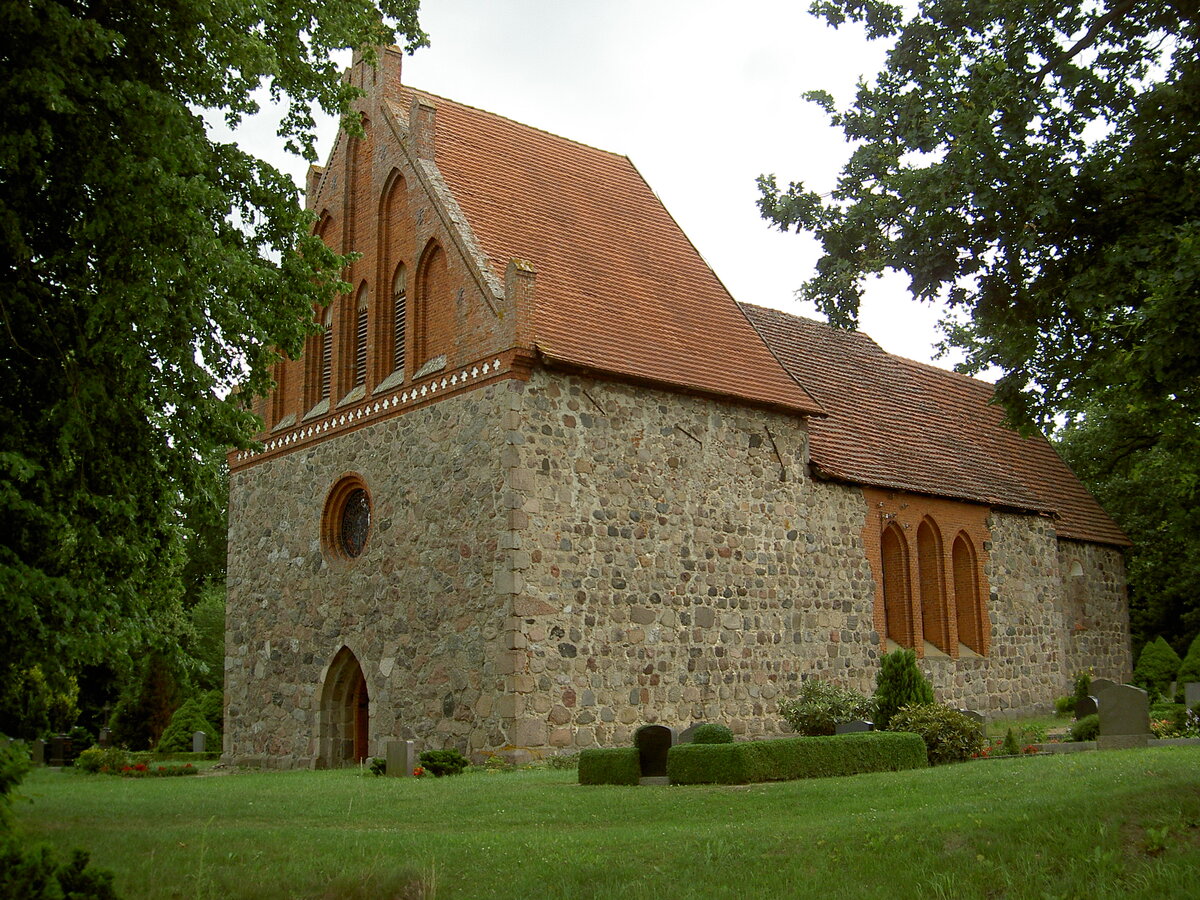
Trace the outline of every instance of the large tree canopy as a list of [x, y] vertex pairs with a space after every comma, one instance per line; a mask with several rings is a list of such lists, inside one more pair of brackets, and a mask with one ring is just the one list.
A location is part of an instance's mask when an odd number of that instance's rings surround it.
[[829, 94], [810, 93], [856, 146], [833, 192], [825, 197], [796, 182], [781, 190], [773, 176], [760, 178], [762, 213], [780, 227], [813, 232], [825, 248], [815, 275], [802, 289], [835, 323], [854, 324], [865, 277], [888, 269], [906, 272], [915, 298], [948, 302], [955, 324], [949, 339], [966, 350], [969, 371], [998, 366], [1004, 373], [997, 390], [1015, 418], [1045, 421], [1060, 411], [1086, 408], [1089, 398], [1113, 384], [1122, 386], [1122, 403], [1137, 405], [1150, 418], [1188, 430], [1200, 419], [1200, 129], [1200, 61], [1196, 0], [928, 0], [907, 20], [900, 5], [879, 0], [819, 0], [812, 9], [832, 25], [860, 21], [871, 38], [893, 40], [885, 69], [872, 84], [861, 84], [852, 106], [839, 112]]
[[298, 353], [316, 303], [327, 302], [338, 289], [342, 261], [314, 237], [292, 181], [257, 158], [208, 137], [201, 113], [219, 109], [232, 123], [255, 110], [254, 91], [265, 84], [289, 111], [280, 134], [312, 159], [313, 106], [345, 114], [354, 95], [329, 55], [339, 48], [375, 46], [393, 39], [383, 15], [391, 17], [413, 48], [425, 40], [416, 21], [417, 0], [166, 0], [0, 0], [0, 414], [0, 683], [36, 662], [61, 673], [152, 632], [181, 592], [180, 511], [219, 489], [218, 464], [226, 447], [244, 445], [257, 428], [257, 419], [228, 393], [236, 385], [244, 398], [264, 391], [277, 353]]

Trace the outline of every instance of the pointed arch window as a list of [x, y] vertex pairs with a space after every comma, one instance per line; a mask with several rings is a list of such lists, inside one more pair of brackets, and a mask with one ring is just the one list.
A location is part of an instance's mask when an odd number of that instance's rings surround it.
[[405, 350], [407, 315], [407, 274], [405, 266], [402, 262], [397, 267], [393, 281], [393, 359], [395, 371], [403, 371], [405, 363]]
[[949, 622], [943, 571], [942, 542], [938, 528], [931, 519], [926, 518], [918, 527], [917, 538], [918, 581], [920, 599], [921, 631], [924, 642], [946, 653], [950, 653]]
[[983, 604], [979, 583], [977, 557], [969, 537], [964, 533], [958, 533], [952, 546], [952, 567], [956, 617], [959, 643], [979, 655], [984, 655], [986, 651], [987, 616]]
[[320, 388], [320, 400], [328, 400], [331, 395], [333, 335], [333, 324], [334, 312], [332, 306], [326, 309], [323, 322], [324, 330], [322, 334], [321, 353]]
[[353, 386], [365, 385], [367, 365], [368, 323], [369, 292], [365, 282], [360, 286], [356, 299], [356, 320], [354, 354], [354, 375]]
[[894, 523], [883, 530], [881, 541], [881, 552], [885, 626], [886, 637], [888, 641], [901, 647], [913, 647], [914, 641], [911, 600], [911, 585], [909, 569], [907, 543], [901, 531]]

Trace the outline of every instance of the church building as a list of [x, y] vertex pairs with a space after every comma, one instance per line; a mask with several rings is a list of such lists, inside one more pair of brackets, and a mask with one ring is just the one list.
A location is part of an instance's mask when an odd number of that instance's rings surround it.
[[322, 328], [299, 358], [278, 365], [276, 392], [261, 404], [261, 450], [231, 453], [224, 759], [235, 764], [330, 767], [384, 754], [388, 740], [521, 757], [628, 743], [640, 724], [727, 723], [740, 738], [780, 734], [779, 703], [812, 676], [870, 693], [884, 652], [912, 646], [940, 701], [993, 713], [1045, 709], [1083, 667], [1121, 681], [1131, 670], [1123, 549], [1129, 542], [1044, 439], [1007, 430], [987, 384], [887, 354], [866, 336], [733, 300], [628, 159], [402, 85], [400, 51], [386, 50], [375, 68], [356, 59], [347, 77], [363, 89], [364, 137], [340, 135], [325, 167], [310, 170], [306, 195], [320, 234], [336, 251], [361, 254], [346, 273], [352, 291], [315, 315]]

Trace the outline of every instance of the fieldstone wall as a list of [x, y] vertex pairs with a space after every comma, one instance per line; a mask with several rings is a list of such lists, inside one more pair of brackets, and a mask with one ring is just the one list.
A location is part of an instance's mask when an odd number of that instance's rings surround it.
[[[370, 754], [382, 756], [388, 739], [418, 739], [422, 747], [498, 745], [504, 741], [498, 728], [496, 659], [507, 599], [494, 589], [507, 557], [499, 545], [507, 512], [500, 506], [504, 477], [499, 464], [506, 386], [501, 382], [242, 469], [231, 477], [226, 658], [225, 759], [240, 764], [303, 766], [315, 764], [319, 745], [321, 691], [328, 665], [341, 647], [348, 646], [361, 664], [370, 697]], [[352, 561], [333, 560], [321, 549], [320, 524], [327, 492], [347, 472], [357, 473], [367, 485], [373, 505], [371, 533], [363, 555]]]
[[1126, 582], [1123, 554], [1115, 548], [1073, 541], [1059, 541], [1059, 565], [1064, 622], [1065, 671], [1069, 679], [1084, 668], [1093, 667], [1095, 675], [1123, 683], [1132, 677], [1132, 662]]
[[523, 587], [508, 626], [517, 705], [513, 745], [575, 747], [627, 743], [640, 723], [658, 723], [682, 729], [698, 720], [726, 722], [739, 735], [757, 736], [778, 731], [777, 703], [809, 673], [866, 688], [878, 663], [878, 637], [872, 630], [873, 581], [859, 540], [866, 502], [857, 488], [814, 484], [806, 473], [803, 421], [721, 402], [537, 371], [528, 384], [512, 384], [521, 397], [522, 441], [516, 448], [521, 466], [533, 475], [522, 497], [528, 523], [518, 536], [526, 552]]
[[[784, 726], [775, 709], [807, 677], [814, 676], [871, 692], [882, 651], [874, 620], [876, 591], [863, 534], [869, 506], [860, 487], [812, 481], [807, 471], [805, 425], [797, 418], [712, 400], [534, 369], [529, 379], [499, 382], [237, 470], [231, 484], [225, 758], [236, 763], [314, 765], [321, 745], [321, 697], [329, 664], [343, 646], [361, 663], [370, 699], [369, 753], [382, 756], [387, 739], [414, 739], [423, 747], [454, 746], [476, 757], [496, 751], [519, 757], [562, 749], [628, 743], [638, 725], [654, 722], [682, 730], [697, 721], [723, 721], [742, 737], [777, 734]], [[942, 701], [990, 712], [1046, 708], [1084, 664], [1110, 677], [1128, 669], [1128, 625], [1119, 551], [1059, 541], [1045, 517], [992, 512], [982, 550], [991, 636], [987, 656], [927, 657], [921, 664]], [[333, 559], [321, 549], [320, 528], [327, 492], [347, 472], [359, 476], [371, 492], [373, 527], [364, 555], [353, 561]], [[1063, 583], [1076, 560], [1081, 571], [1067, 587], [1082, 592], [1088, 634], [1070, 632], [1071, 593]]]

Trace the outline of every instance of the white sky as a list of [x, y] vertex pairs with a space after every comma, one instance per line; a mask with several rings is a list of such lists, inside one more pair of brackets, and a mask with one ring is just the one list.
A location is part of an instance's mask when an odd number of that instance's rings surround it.
[[[830, 29], [807, 14], [807, 0], [744, 0], [734, 5], [714, 0], [422, 0], [421, 19], [432, 45], [404, 59], [403, 82], [585, 143], [628, 155], [736, 299], [816, 317], [814, 310], [794, 300], [794, 292], [811, 273], [818, 253], [815, 240], [771, 229], [757, 212], [755, 177], [774, 172], [782, 186], [795, 179], [824, 193], [832, 189], [849, 149], [841, 135], [801, 93], [818, 88], [831, 91], [841, 107], [851, 100], [859, 77], [871, 78], [882, 64], [885, 47], [867, 43], [857, 28]], [[910, 299], [902, 279], [892, 277], [871, 286], [859, 326], [891, 353], [932, 362], [939, 311]], [[285, 153], [268, 129], [248, 127], [239, 134], [244, 146], [288, 172], [303, 186], [306, 163]], [[323, 161], [332, 146], [336, 125], [325, 119], [317, 144]], [[959, 358], [954, 356], [935, 362], [947, 367]]]

